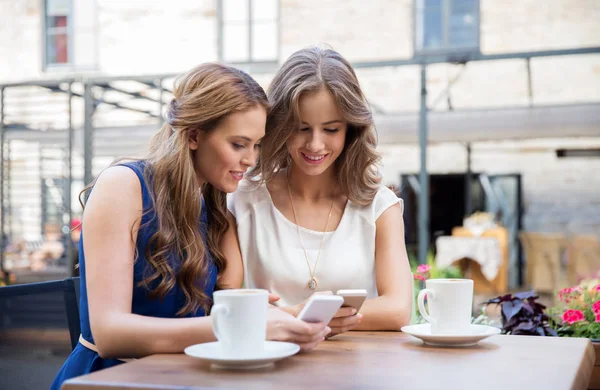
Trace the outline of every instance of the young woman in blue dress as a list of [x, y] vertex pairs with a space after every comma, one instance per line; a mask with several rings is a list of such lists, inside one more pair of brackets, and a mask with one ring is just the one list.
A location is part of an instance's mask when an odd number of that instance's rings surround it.
[[[234, 68], [218, 64], [203, 64], [180, 77], [173, 92], [174, 97], [167, 110], [165, 123], [151, 142], [149, 154], [142, 160], [117, 162], [101, 173], [91, 186], [83, 215], [79, 255], [81, 281], [80, 308], [82, 334], [79, 342], [59, 372], [52, 386], [56, 390], [67, 379], [119, 364], [126, 358], [137, 358], [158, 353], [178, 353], [191, 344], [216, 341], [209, 316], [213, 291], [242, 286], [243, 273], [234, 222], [226, 207], [226, 194], [235, 191], [245, 171], [255, 163], [263, 136], [269, 104], [264, 91], [248, 74]], [[331, 330], [324, 324], [308, 324], [273, 306], [268, 312], [267, 339], [296, 342], [305, 350], [313, 348]]]

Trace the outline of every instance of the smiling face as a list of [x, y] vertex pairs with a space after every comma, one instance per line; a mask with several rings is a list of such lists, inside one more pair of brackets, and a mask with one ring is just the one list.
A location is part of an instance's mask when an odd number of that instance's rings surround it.
[[328, 90], [323, 88], [315, 92], [308, 92], [302, 95], [299, 100], [299, 114], [300, 126], [295, 135], [291, 137], [287, 144], [288, 151], [294, 164], [307, 175], [313, 176], [320, 175], [333, 168], [334, 163], [344, 149], [347, 129], [347, 123], [333, 96]]
[[193, 159], [196, 172], [201, 183], [207, 182], [222, 191], [230, 193], [236, 190], [239, 182], [248, 168], [254, 165], [258, 156], [259, 141], [265, 136], [266, 110], [263, 106], [256, 106], [247, 110], [233, 113], [224, 118], [211, 132], [198, 131], [195, 139], [190, 140], [190, 149], [194, 151]]

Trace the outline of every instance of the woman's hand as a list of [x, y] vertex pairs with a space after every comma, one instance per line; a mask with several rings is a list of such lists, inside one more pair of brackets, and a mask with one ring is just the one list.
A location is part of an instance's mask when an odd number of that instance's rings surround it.
[[[333, 295], [333, 291], [319, 291], [321, 292], [316, 292], [311, 295], [311, 296], [301, 303], [294, 306], [284, 307], [280, 307], [281, 309], [295, 317], [297, 317], [300, 313], [308, 301], [315, 295]], [[275, 294], [271, 294], [269, 295], [274, 295]], [[271, 300], [271, 296], [270, 297]]]
[[277, 294], [271, 293], [269, 293], [268, 300], [269, 304], [273, 304], [278, 301], [280, 300], [280, 298]]
[[302, 351], [308, 351], [312, 349], [330, 333], [332, 329], [323, 323], [308, 323], [300, 320], [288, 313], [276, 307], [270, 307], [268, 311], [267, 324], [267, 340], [292, 342], [300, 346]]
[[360, 323], [362, 318], [362, 314], [358, 313], [355, 308], [351, 307], [341, 307], [334, 316], [328, 325], [331, 329], [331, 333], [330, 333], [325, 337], [329, 338], [338, 334], [346, 332], [352, 329]]
[[[356, 309], [349, 307], [342, 307], [337, 312], [327, 326], [332, 329], [328, 335], [324, 336], [328, 338], [352, 329], [360, 323], [362, 318], [362, 314], [356, 312]], [[300, 304], [293, 306], [280, 308], [285, 312], [295, 317], [296, 318], [313, 295], [333, 295], [333, 292], [329, 291], [323, 291], [321, 292], [317, 292]]]

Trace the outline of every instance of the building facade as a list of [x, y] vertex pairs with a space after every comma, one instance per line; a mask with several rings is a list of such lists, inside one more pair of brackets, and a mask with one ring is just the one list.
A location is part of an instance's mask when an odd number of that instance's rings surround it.
[[[295, 50], [316, 44], [331, 46], [355, 64], [408, 59], [420, 54], [476, 52], [491, 54], [600, 47], [600, 2], [593, 0], [379, 0], [372, 1], [304, 0], [127, 0], [0, 0], [0, 84], [75, 76], [177, 74], [201, 62], [222, 60], [248, 69], [266, 88], [276, 68]], [[541, 125], [521, 128], [513, 123], [510, 134], [501, 124], [513, 117], [508, 108], [531, 118], [530, 107], [584, 106], [589, 113], [600, 108], [600, 53], [567, 56], [430, 65], [427, 70], [428, 108], [440, 117], [466, 112], [465, 123], [483, 123], [467, 131], [455, 126], [450, 134], [430, 141], [428, 167], [431, 174], [461, 174], [467, 170], [466, 144], [471, 145], [471, 171], [488, 174], [517, 174], [521, 176], [523, 229], [535, 231], [575, 231], [600, 229], [600, 158], [560, 152], [566, 150], [600, 150], [600, 121], [595, 117], [582, 124], [574, 115], [549, 133]], [[381, 135], [379, 148], [383, 155], [383, 171], [386, 184], [400, 185], [400, 176], [419, 172], [419, 151], [415, 136], [404, 139], [392, 136], [407, 131], [400, 122], [385, 120], [401, 115], [416, 123], [419, 108], [420, 66], [382, 66], [356, 68], [363, 88], [373, 108]], [[43, 164], [32, 140], [18, 144], [11, 156], [13, 166], [39, 173]], [[493, 123], [473, 121], [490, 110], [498, 114]], [[81, 181], [82, 155], [75, 153], [75, 178]], [[25, 224], [34, 226], [41, 211], [30, 206], [31, 219]], [[30, 237], [40, 233], [40, 229], [24, 229]], [[8, 196], [20, 198], [17, 187]], [[41, 161], [34, 168], [30, 160]], [[31, 190], [34, 197], [43, 190]]]

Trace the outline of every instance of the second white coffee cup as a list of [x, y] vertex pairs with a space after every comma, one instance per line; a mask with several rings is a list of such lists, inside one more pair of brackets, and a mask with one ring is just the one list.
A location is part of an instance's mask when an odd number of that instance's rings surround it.
[[263, 351], [266, 338], [266, 332], [268, 301], [268, 291], [259, 289], [232, 289], [218, 291], [213, 294], [214, 302], [211, 312], [213, 331], [219, 342], [220, 347], [223, 353], [231, 356], [240, 357], [255, 356]]
[[[473, 294], [473, 281], [469, 279], [428, 279], [426, 282], [426, 288], [420, 291], [417, 298], [417, 301], [420, 314], [431, 324], [431, 334], [469, 334], [472, 314]], [[425, 308], [424, 300], [427, 295], [429, 313]]]

